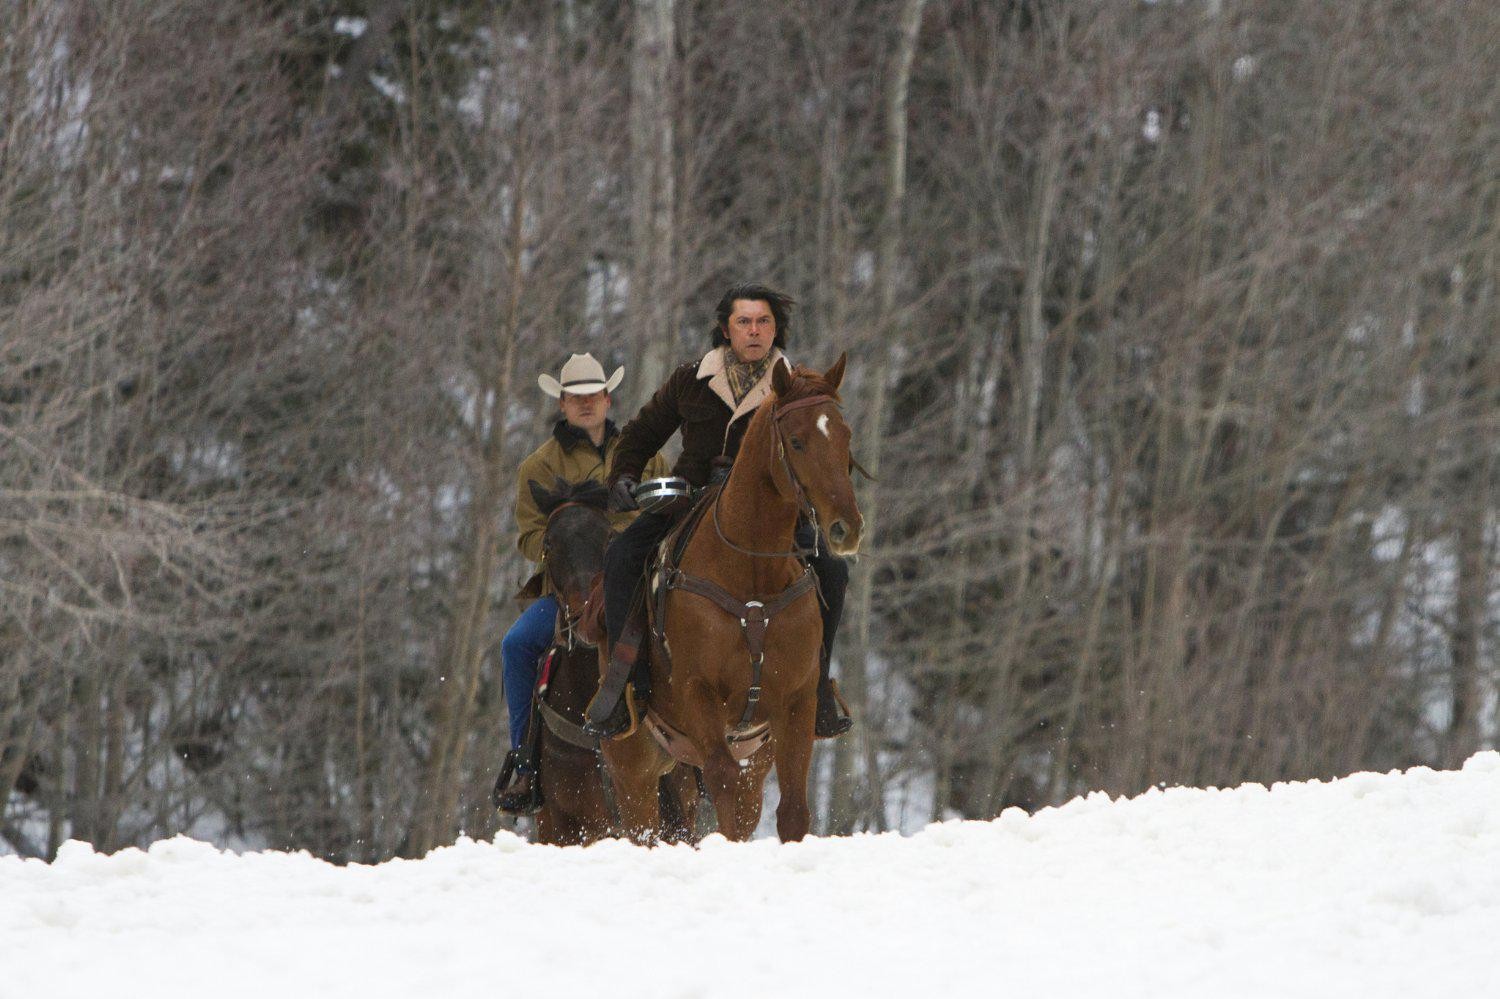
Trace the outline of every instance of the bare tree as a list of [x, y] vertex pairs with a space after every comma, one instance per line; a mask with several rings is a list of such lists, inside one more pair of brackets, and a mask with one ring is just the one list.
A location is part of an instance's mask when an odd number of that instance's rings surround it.
[[681, 0], [544, 6], [474, 2], [257, 5], [170, 0], [160, 4], [10, 3], [0, 13], [0, 569], [0, 835], [4, 848], [45, 856], [71, 835], [113, 847], [183, 831], [233, 845], [306, 848], [336, 860], [383, 860], [495, 828], [485, 797], [506, 736], [494, 651], [523, 565], [510, 540], [511, 475], [554, 417], [531, 378], [585, 348], [633, 372], [614, 415], [626, 419], [668, 365], [702, 354], [712, 303], [730, 281], [764, 279], [799, 298], [791, 353], [814, 364], [851, 351], [850, 403], [873, 542], [855, 572], [837, 669], [860, 714], [858, 734], [823, 750], [818, 793], [827, 828], [841, 832], [1058, 802], [1085, 790], [1299, 778], [1423, 762], [1451, 766], [1494, 741], [1497, 517], [1496, 178], [1495, 78], [1485, 62], [1500, 14], [1485, 4], [1357, 4], [775, 3], [756, 9]]

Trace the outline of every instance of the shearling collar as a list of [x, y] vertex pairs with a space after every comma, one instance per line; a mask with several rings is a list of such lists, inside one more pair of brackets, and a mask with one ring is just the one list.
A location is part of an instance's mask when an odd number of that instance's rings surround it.
[[747, 413], [752, 412], [770, 395], [772, 375], [777, 364], [784, 363], [790, 369], [790, 361], [779, 348], [772, 347], [771, 364], [764, 375], [745, 395], [736, 405], [726, 372], [726, 355], [730, 348], [726, 346], [720, 346], [709, 351], [700, 362], [696, 377], [700, 380], [707, 379], [709, 387], [731, 411], [730, 424]]

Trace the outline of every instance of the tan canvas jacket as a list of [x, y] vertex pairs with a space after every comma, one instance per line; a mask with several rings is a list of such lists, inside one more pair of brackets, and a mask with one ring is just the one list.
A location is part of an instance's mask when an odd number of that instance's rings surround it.
[[[605, 445], [602, 452], [585, 436], [560, 419], [549, 438], [522, 462], [518, 470], [515, 509], [518, 550], [531, 562], [540, 563], [542, 559], [542, 538], [547, 519], [537, 506], [528, 484], [532, 479], [551, 491], [559, 478], [571, 484], [587, 480], [605, 483], [610, 463], [614, 460], [621, 438], [613, 423], [607, 424]], [[647, 477], [669, 475], [666, 460], [656, 453], [646, 464]], [[613, 526], [619, 531], [635, 517], [634, 511], [609, 515]], [[551, 592], [540, 581], [536, 593]]]

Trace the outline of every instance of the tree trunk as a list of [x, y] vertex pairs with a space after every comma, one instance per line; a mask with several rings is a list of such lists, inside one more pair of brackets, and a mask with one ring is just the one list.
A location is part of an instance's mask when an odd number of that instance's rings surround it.
[[[877, 313], [872, 327], [884, 338], [873, 369], [863, 381], [868, 401], [861, 409], [860, 458], [874, 478], [880, 475], [889, 384], [896, 376], [897, 321], [895, 314], [902, 211], [906, 187], [907, 95], [925, 0], [904, 0], [899, 23], [899, 38], [891, 63], [885, 114], [887, 143], [885, 202], [880, 224], [876, 269]], [[836, 743], [830, 800], [829, 832], [836, 834], [852, 833], [861, 817], [878, 822], [884, 805], [877, 798], [877, 747], [869, 721], [868, 679], [873, 598], [872, 572], [867, 568], [852, 574], [849, 607], [853, 634], [840, 671], [841, 685], [858, 719], [855, 730]], [[864, 518], [863, 548], [872, 552], [876, 541], [879, 509], [879, 486], [867, 489], [861, 507]], [[855, 795], [855, 753], [863, 755], [868, 796], [862, 808]]]
[[675, 54], [674, 0], [636, 0], [631, 78], [630, 133], [632, 198], [631, 207], [630, 323], [634, 349], [630, 369], [633, 401], [638, 405], [663, 381], [675, 344], [671, 324], [675, 287], [674, 264], [675, 187], [673, 69]]
[[491, 586], [497, 555], [498, 527], [496, 514], [507, 490], [506, 473], [509, 466], [505, 443], [505, 411], [511, 399], [519, 319], [519, 303], [525, 279], [523, 248], [526, 170], [519, 166], [512, 187], [509, 242], [510, 288], [508, 316], [497, 336], [496, 358], [481, 383], [486, 401], [476, 488], [469, 508], [466, 546], [456, 587], [435, 699], [432, 743], [424, 778], [421, 801], [408, 848], [415, 857], [453, 841], [461, 805], [463, 761], [479, 685], [488, 615], [492, 603]]
[[1457, 363], [1460, 429], [1456, 437], [1460, 451], [1453, 479], [1453, 503], [1448, 512], [1458, 565], [1450, 645], [1451, 672], [1451, 718], [1445, 764], [1455, 769], [1482, 746], [1483, 727], [1480, 715], [1488, 682], [1483, 669], [1483, 643], [1495, 560], [1486, 529], [1492, 512], [1491, 487], [1496, 473], [1496, 413], [1500, 411], [1500, 366], [1495, 363], [1493, 341], [1473, 331], [1494, 329], [1496, 268], [1495, 247], [1500, 245], [1500, 219], [1495, 226], [1487, 235], [1491, 251], [1476, 261], [1476, 304], [1466, 309], [1463, 282], [1456, 280], [1452, 300], [1456, 339], [1465, 344], [1463, 359]]

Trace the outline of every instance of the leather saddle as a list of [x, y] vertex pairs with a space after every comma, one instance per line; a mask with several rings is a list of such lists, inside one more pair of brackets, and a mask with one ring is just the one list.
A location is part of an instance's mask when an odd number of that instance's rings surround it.
[[667, 672], [672, 671], [665, 640], [666, 601], [671, 588], [669, 582], [679, 569], [682, 556], [694, 534], [722, 490], [722, 482], [707, 486], [696, 499], [693, 505], [670, 530], [657, 546], [646, 568], [646, 589], [649, 599], [641, 601], [640, 613], [649, 605], [648, 623], [653, 640], [651, 646], [653, 651], [660, 650]]

